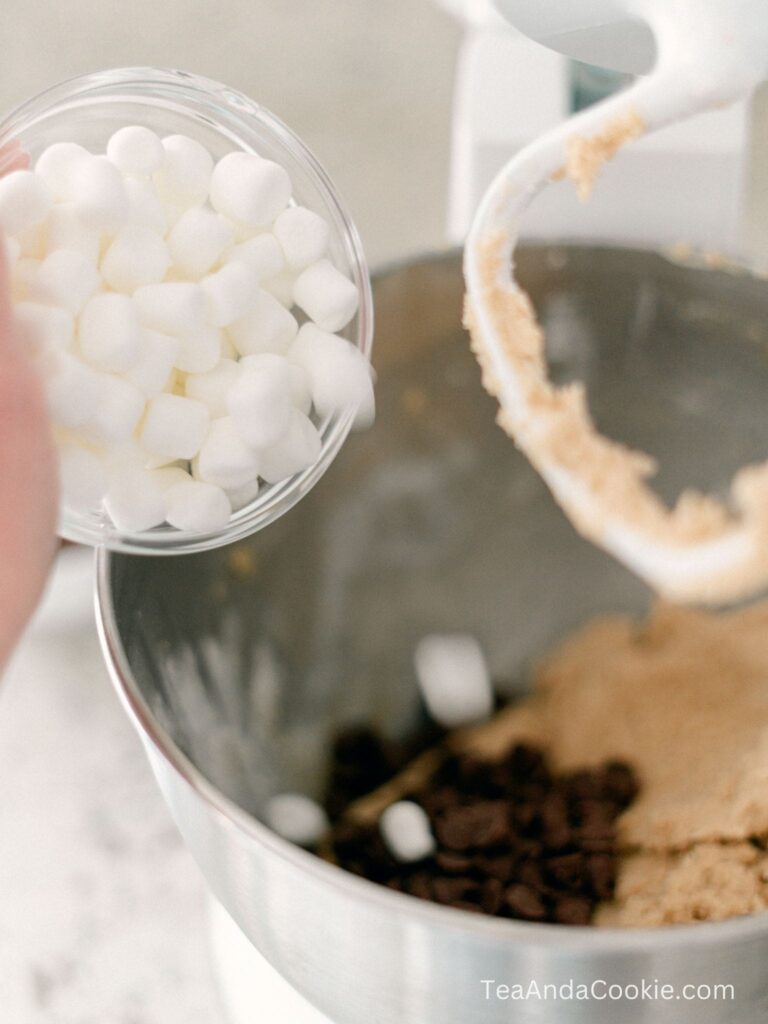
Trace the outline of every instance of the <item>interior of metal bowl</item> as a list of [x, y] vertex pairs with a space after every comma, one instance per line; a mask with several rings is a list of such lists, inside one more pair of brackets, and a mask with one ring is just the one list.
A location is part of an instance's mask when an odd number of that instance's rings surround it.
[[[526, 690], [531, 663], [574, 627], [601, 612], [642, 612], [651, 601], [647, 589], [606, 555], [578, 537], [541, 481], [494, 422], [496, 405], [485, 393], [461, 323], [462, 283], [459, 253], [406, 264], [379, 274], [373, 285], [377, 318], [378, 418], [372, 431], [352, 437], [323, 480], [291, 513], [237, 546], [169, 560], [110, 554], [106, 566], [110, 615], [132, 677], [122, 681], [149, 710], [156, 728], [224, 795], [255, 816], [270, 793], [291, 788], [322, 794], [331, 738], [345, 725], [367, 722], [394, 736], [413, 730], [423, 716], [412, 663], [414, 646], [425, 633], [460, 630], [480, 639], [500, 687], [512, 694]], [[598, 424], [610, 435], [660, 457], [659, 491], [669, 500], [687, 485], [722, 492], [738, 465], [768, 453], [768, 288], [746, 275], [683, 267], [649, 252], [565, 245], [525, 248], [518, 254], [519, 276], [532, 294], [548, 335], [549, 357], [559, 379], [585, 379]]]

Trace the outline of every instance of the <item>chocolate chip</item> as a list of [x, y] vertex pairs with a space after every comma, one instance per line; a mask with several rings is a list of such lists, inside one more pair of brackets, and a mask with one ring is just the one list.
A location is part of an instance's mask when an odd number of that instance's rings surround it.
[[467, 874], [472, 869], [475, 864], [475, 860], [471, 857], [447, 850], [436, 852], [435, 859], [436, 865], [440, 870], [450, 874]]
[[483, 849], [500, 843], [507, 837], [509, 829], [508, 805], [503, 801], [484, 801], [474, 804], [446, 809], [435, 823], [435, 832], [439, 843], [451, 850], [462, 852], [471, 849]]
[[529, 886], [518, 883], [510, 886], [505, 890], [504, 897], [506, 905], [515, 917], [533, 921], [545, 920], [546, 914], [546, 908], [544, 902], [538, 892]]
[[575, 896], [562, 896], [555, 902], [554, 911], [554, 920], [558, 923], [570, 925], [584, 925], [589, 924], [592, 914], [592, 902], [585, 897]]
[[585, 856], [579, 852], [549, 858], [545, 865], [545, 873], [548, 879], [559, 887], [574, 890], [584, 885], [588, 879], [588, 866]]
[[482, 908], [486, 913], [494, 915], [498, 914], [504, 901], [505, 889], [504, 884], [498, 878], [489, 878], [482, 883], [480, 895], [480, 904]]
[[479, 883], [471, 878], [455, 877], [440, 877], [433, 880], [433, 890], [435, 899], [440, 903], [454, 905], [458, 902], [474, 902], [479, 899], [481, 889]]
[[616, 862], [614, 857], [607, 853], [592, 854], [587, 859], [587, 869], [593, 893], [598, 900], [608, 900], [612, 898], [616, 879]]

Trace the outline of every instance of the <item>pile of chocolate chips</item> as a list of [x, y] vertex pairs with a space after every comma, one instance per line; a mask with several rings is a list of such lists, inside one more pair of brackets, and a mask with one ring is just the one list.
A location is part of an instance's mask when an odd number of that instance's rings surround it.
[[[435, 855], [418, 863], [401, 864], [390, 855], [377, 824], [363, 824], [342, 813], [333, 826], [331, 842], [334, 858], [342, 868], [394, 889], [452, 907], [501, 917], [566, 924], [588, 924], [598, 903], [612, 898], [617, 863], [615, 820], [637, 795], [638, 785], [630, 766], [614, 760], [598, 768], [557, 775], [550, 770], [544, 751], [528, 744], [517, 744], [503, 761], [491, 763], [447, 751], [438, 769], [423, 786], [402, 796], [420, 804], [429, 816], [437, 844]], [[364, 744], [379, 751], [372, 774], [380, 785], [395, 757], [386, 755], [376, 738], [368, 735]], [[347, 761], [347, 787], [360, 790], [362, 782], [350, 787], [351, 770]], [[343, 800], [329, 801], [337, 812]], [[341, 751], [349, 753], [349, 745], [341, 744]]]

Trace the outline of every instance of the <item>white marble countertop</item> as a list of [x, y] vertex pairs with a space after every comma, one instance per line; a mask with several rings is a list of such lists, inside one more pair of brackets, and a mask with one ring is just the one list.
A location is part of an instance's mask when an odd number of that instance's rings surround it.
[[87, 567], [52, 590], [47, 605], [29, 631], [3, 679], [0, 693], [0, 998], [3, 1022], [18, 1024], [210, 1024], [223, 1019], [209, 965], [203, 880], [179, 837], [157, 789], [139, 741], [112, 688], [99, 650], [92, 614]]

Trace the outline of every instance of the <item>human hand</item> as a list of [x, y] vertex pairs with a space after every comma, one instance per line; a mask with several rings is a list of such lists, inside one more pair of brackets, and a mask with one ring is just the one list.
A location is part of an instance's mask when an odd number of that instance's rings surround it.
[[27, 355], [18, 342], [13, 315], [4, 247], [0, 243], [0, 670], [4, 666], [42, 592], [57, 545], [55, 530], [58, 504], [58, 484], [53, 443], [41, 383]]

